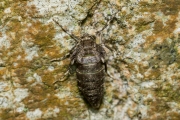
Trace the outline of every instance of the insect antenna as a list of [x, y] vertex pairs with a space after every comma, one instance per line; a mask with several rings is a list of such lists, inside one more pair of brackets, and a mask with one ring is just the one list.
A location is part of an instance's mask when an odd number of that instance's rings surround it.
[[104, 44], [105, 41], [102, 42], [102, 35], [101, 35], [103, 30], [109, 26], [110, 24], [114, 19], [116, 15], [120, 10], [118, 10], [118, 11], [114, 13], [114, 14], [108, 21], [101, 30], [97, 31], [96, 33], [100, 38], [100, 44]]
[[82, 40], [73, 34], [71, 33], [70, 33], [66, 30], [64, 29], [62, 25], [60, 25], [57, 21], [53, 19], [54, 22], [58, 25], [59, 25], [62, 30], [66, 33], [73, 39], [74, 39], [77, 44], [80, 40], [81, 41]]
[[114, 14], [110, 19], [109, 21], [108, 19], [108, 21], [101, 30], [100, 30], [95, 33], [100, 34], [100, 32], [102, 32], [106, 27], [110, 25], [110, 24], [114, 19], [116, 15], [119, 11], [118, 9], [118, 11], [114, 13]]

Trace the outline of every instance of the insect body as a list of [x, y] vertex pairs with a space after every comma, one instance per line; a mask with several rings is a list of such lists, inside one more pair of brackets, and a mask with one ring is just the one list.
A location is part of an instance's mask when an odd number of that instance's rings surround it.
[[87, 101], [93, 108], [99, 108], [101, 104], [104, 92], [104, 86], [103, 88], [104, 78], [104, 73], [106, 68], [105, 57], [106, 54], [105, 51], [102, 46], [95, 43], [95, 36], [91, 36], [86, 34], [80, 38], [83, 40], [75, 47], [70, 57], [71, 59], [71, 63], [75, 65], [76, 65], [76, 72], [78, 85], [79, 89], [83, 96]]
[[[105, 57], [106, 59], [106, 53], [103, 47], [102, 48], [102, 44], [96, 44], [95, 41], [96, 37], [88, 34], [84, 34], [82, 37], [78, 37], [74, 35], [67, 32], [58, 22], [54, 20], [61, 28], [62, 30], [68, 34], [71, 38], [75, 40], [77, 44], [75, 46], [67, 56], [63, 58], [63, 59], [69, 56], [71, 60], [70, 69], [74, 64], [76, 67], [76, 72], [78, 87], [80, 91], [85, 99], [93, 108], [98, 109], [100, 106], [103, 98], [104, 92], [104, 88], [103, 86], [104, 82], [105, 72], [107, 72], [107, 67]], [[108, 25], [106, 25], [101, 31], [107, 26]], [[106, 48], [107, 46], [109, 50], [109, 48], [107, 45]], [[55, 83], [58, 82], [57, 80]], [[99, 32], [98, 30], [97, 34]]]

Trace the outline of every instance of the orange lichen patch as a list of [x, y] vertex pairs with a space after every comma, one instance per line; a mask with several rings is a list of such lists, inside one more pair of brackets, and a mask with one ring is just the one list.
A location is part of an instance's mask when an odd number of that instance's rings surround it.
[[[8, 64], [10, 64], [13, 65], [12, 64], [17, 62], [17, 63], [21, 63], [21, 65], [21, 66], [25, 63], [23, 62], [24, 60], [26, 55], [25, 52], [20, 48], [22, 47], [17, 46], [21, 43], [16, 43], [18, 44], [12, 44], [8, 50], [7, 48], [7, 52], [9, 50], [14, 51], [10, 54], [12, 55], [7, 56], [9, 57], [7, 61], [10, 63]], [[10, 66], [13, 68], [15, 68], [19, 66], [14, 67], [16, 66]], [[20, 65], [20, 64], [17, 64], [19, 65]]]
[[174, 15], [178, 13], [178, 9], [180, 9], [179, 5], [180, 5], [179, 1], [177, 0], [163, 0], [162, 2], [158, 1], [153, 2], [155, 3], [150, 3], [143, 1], [139, 2], [140, 6], [141, 6], [141, 10], [139, 11], [147, 12], [145, 11], [152, 12], [157, 12], [155, 11], [160, 10], [166, 15]]
[[22, 113], [17, 113], [16, 111], [15, 116], [16, 117], [12, 119], [14, 120], [25, 120], [26, 118], [26, 114]]
[[[11, 7], [12, 9], [11, 10], [13, 11], [13, 15], [15, 16], [17, 16], [15, 15], [20, 16], [25, 19], [32, 17], [36, 17], [37, 13], [38, 13], [36, 7], [33, 5], [29, 6], [27, 5], [27, 1], [21, 0], [16, 1], [18, 2], [13, 2], [12, 6]], [[32, 0], [28, 1], [30, 2]]]
[[[28, 6], [27, 1], [21, 0], [17, 0], [9, 3], [5, 2], [7, 3], [6, 7], [11, 7], [11, 12], [8, 18], [4, 20], [7, 28], [6, 33], [7, 38], [10, 42], [11, 45], [10, 48], [2, 50], [1, 55], [5, 57], [1, 58], [6, 61], [5, 65], [9, 68], [4, 67], [0, 69], [0, 78], [5, 74], [8, 68], [11, 73], [12, 80], [11, 82], [20, 84], [21, 86], [29, 89], [29, 96], [22, 101], [28, 109], [35, 109], [39, 108], [44, 111], [49, 108], [57, 106], [59, 107], [59, 102], [58, 98], [54, 96], [54, 86], [52, 85], [55, 80], [54, 76], [67, 70], [63, 67], [59, 67], [53, 71], [49, 71], [47, 70], [50, 65], [50, 61], [48, 57], [57, 58], [64, 56], [58, 53], [62, 48], [56, 46], [56, 42], [53, 39], [55, 34], [55, 30], [51, 23], [46, 25], [37, 20], [32, 20], [32, 17], [36, 17], [37, 12], [35, 6]], [[24, 113], [18, 114], [13, 112], [16, 111], [7, 109], [0, 113], [1, 119], [5, 120], [12, 119], [14, 120], [24, 118], [25, 114]], [[29, 55], [27, 51], [34, 46], [37, 47], [37, 55], [32, 58], [27, 60], [27, 56]], [[42, 80], [43, 81], [37, 81], [35, 77], [33, 76], [36, 72]], [[0, 11], [0, 16], [7, 15]], [[64, 60], [64, 64], [68, 64], [68, 62]], [[18, 16], [12, 18], [10, 16]], [[2, 36], [2, 33], [0, 33], [0, 36]], [[25, 45], [22, 45], [24, 41]], [[28, 82], [28, 78], [31, 79]], [[68, 112], [65, 113], [68, 114]]]
[[19, 23], [21, 22], [16, 19], [12, 19], [14, 20], [9, 21], [8, 25], [7, 23], [8, 31], [6, 31], [8, 36], [9, 34], [7, 33], [12, 32], [14, 32], [18, 37], [18, 31], [20, 33], [22, 29], [23, 26], [21, 25], [23, 24]]
[[149, 3], [144, 1], [140, 1], [139, 4], [141, 6], [140, 9], [141, 12], [152, 12], [157, 11], [158, 6], [159, 8], [160, 3], [157, 2], [153, 3]]
[[[53, 85], [53, 82], [57, 81], [55, 80], [53, 72], [46, 72], [48, 73], [44, 72], [42, 76], [41, 74], [42, 80], [45, 84], [52, 85]], [[60, 79], [62, 76], [64, 75], [60, 76]]]
[[7, 25], [9, 28], [8, 32], [7, 30], [6, 33], [6, 34], [9, 39], [10, 41], [11, 39], [10, 43], [11, 41], [11, 47], [9, 48], [11, 51], [17, 48], [17, 47], [20, 43], [21, 39], [21, 33], [22, 35], [21, 31], [21, 27], [22, 27], [20, 23], [16, 21], [12, 22], [11, 22]]
[[157, 34], [165, 30], [163, 28], [164, 26], [162, 22], [163, 21], [158, 20], [157, 21], [156, 20], [154, 24], [153, 31], [156, 35]]
[[53, 59], [54, 58], [55, 59], [63, 57], [65, 54], [66, 53], [60, 53], [61, 49], [61, 48], [56, 46], [53, 46], [51, 47], [48, 48], [47, 46], [45, 49], [42, 49], [43, 53], [44, 51], [44, 55], [48, 55], [49, 57]]
[[167, 34], [168, 33], [173, 33], [173, 31], [174, 31], [176, 27], [176, 23], [178, 22], [177, 19], [177, 15], [173, 15], [175, 16], [171, 16], [170, 18], [171, 19], [167, 21], [166, 24], [167, 24], [164, 28]]
[[[25, 57], [27, 56], [22, 49], [23, 48], [20, 48], [22, 40], [23, 40], [30, 45], [30, 42], [34, 42], [40, 47], [44, 46], [45, 47], [41, 48], [41, 52], [44, 56], [44, 50], [46, 53], [50, 53], [45, 51], [52, 51], [52, 49], [49, 49], [47, 46], [53, 45], [52, 41], [51, 43], [53, 36], [54, 38], [54, 32], [55, 32], [52, 26], [53, 25], [44, 25], [38, 21], [29, 21], [29, 16], [26, 14], [29, 13], [33, 15], [37, 12], [35, 6], [27, 6], [27, 5], [26, 1], [24, 1], [19, 5], [18, 2], [13, 4], [11, 5], [15, 7], [12, 8], [12, 14], [14, 14], [21, 15], [22, 19], [20, 22], [18, 19], [11, 19], [8, 23], [7, 25], [8, 29], [6, 32], [7, 37], [11, 40], [11, 47], [6, 51], [12, 51], [11, 57], [13, 57], [13, 59], [11, 58], [9, 58], [10, 61], [8, 62], [15, 63], [17, 62], [17, 64], [16, 68], [24, 66], [29, 67], [27, 66], [31, 67], [30, 62], [24, 61]], [[28, 21], [31, 22], [32, 26], [28, 28], [28, 24], [24, 21]], [[20, 55], [20, 59], [17, 60], [17, 56]], [[21, 6], [22, 4], [23, 6], [23, 7]], [[48, 48], [43, 48], [46, 47], [47, 47]], [[26, 11], [23, 11], [24, 10]], [[22, 64], [19, 64], [20, 63]]]
[[37, 45], [40, 49], [39, 55], [43, 57], [45, 55], [50, 57], [57, 58], [62, 57], [63, 55], [59, 53], [61, 48], [60, 48], [56, 46], [56, 42], [54, 41], [53, 40], [55, 34], [55, 30], [53, 26], [51, 24], [45, 25], [44, 25], [38, 21], [35, 22], [34, 21], [30, 27], [28, 27], [28, 31], [27, 32], [32, 36], [28, 36], [31, 37], [32, 41], [35, 44], [33, 45]]
[[44, 25], [38, 21], [34, 22], [32, 22], [32, 24], [28, 29], [28, 34], [29, 32], [32, 36], [34, 44], [38, 45], [40, 48], [43, 47], [47, 47], [53, 44], [52, 39], [53, 38], [54, 38], [55, 31], [54, 27], [50, 24], [46, 25]]
[[154, 37], [154, 41], [155, 40], [157, 40], [155, 38], [159, 37], [160, 37], [165, 40], [167, 38], [171, 38], [173, 35], [173, 31], [175, 30], [177, 21], [176, 18], [176, 16], [171, 16], [171, 19], [169, 20], [165, 23], [167, 25], [163, 25], [162, 21], [156, 21], [154, 25], [154, 29], [153, 32], [156, 33], [152, 36], [150, 37]]
[[[149, 119], [142, 119], [145, 120], [155, 120], [159, 119], [157, 120], [161, 119], [163, 120], [167, 118], [167, 117], [173, 120], [178, 120], [180, 116], [179, 114], [176, 113], [178, 112], [173, 111], [175, 112], [171, 111], [167, 111], [171, 109], [167, 103], [162, 99], [161, 98], [157, 98], [157, 99], [150, 102], [149, 101], [149, 105], [148, 103], [149, 107], [148, 112], [147, 112], [149, 117], [147, 118]], [[175, 113], [170, 115], [171, 114], [168, 113]], [[157, 114], [158, 112], [159, 116]], [[165, 97], [164, 99], [166, 99]]]
[[172, 74], [171, 79], [176, 80], [178, 79], [178, 77], [175, 73], [175, 75], [173, 75]]
[[167, 112], [166, 115], [167, 116], [166, 119], [168, 117], [172, 120], [178, 120], [180, 117], [180, 116], [179, 112], [175, 111], [170, 111], [172, 112]]
[[[155, 101], [151, 102], [152, 111], [153, 109], [159, 112], [163, 112], [164, 110], [164, 112], [168, 109], [169, 109], [168, 105], [164, 103], [165, 102], [161, 100], [163, 99], [158, 99], [158, 97]], [[166, 108], [166, 109], [165, 110], [165, 108]]]
[[[129, 68], [134, 71], [137, 72], [139, 71], [137, 70], [135, 65], [133, 64], [128, 64], [128, 68]], [[129, 74], [128, 76], [130, 76]], [[124, 70], [125, 70], [125, 69], [124, 68]]]
[[17, 77], [18, 79], [17, 81], [17, 78], [14, 82], [18, 83], [22, 85], [27, 84], [26, 77], [26, 72], [29, 70], [26, 68], [18, 68], [20, 69], [15, 69], [11, 71], [14, 73], [13, 77]]
[[[148, 102], [147, 106], [148, 104], [149, 106], [148, 111], [148, 115], [151, 117], [147, 118], [151, 120], [158, 119], [166, 119], [168, 116], [170, 119], [179, 120], [176, 118], [179, 118], [179, 113], [178, 116], [176, 111], [172, 111], [171, 112], [172, 108], [171, 102], [172, 104], [176, 103], [179, 104], [179, 99], [180, 93], [178, 92], [179, 90], [179, 86], [175, 85], [172, 85], [166, 82], [159, 83], [160, 85], [154, 90], [156, 91], [153, 91], [155, 97], [154, 97], [152, 101]], [[174, 113], [175, 116], [171, 115], [170, 114], [170, 113]], [[157, 112], [159, 115], [161, 116], [157, 116]]]
[[177, 9], [180, 9], [180, 4], [178, 0], [165, 0], [161, 3], [160, 8], [160, 10], [166, 15], [174, 15], [178, 14], [179, 10]]
[[[34, 66], [35, 63], [34, 62], [32, 67], [36, 72], [37, 74], [41, 76], [42, 80], [42, 82], [50, 86], [52, 86], [55, 81], [63, 79], [63, 78], [67, 76], [65, 75], [64, 75], [67, 71], [68, 70], [68, 66], [69, 62], [64, 63], [63, 61], [63, 65], [59, 65], [61, 66], [53, 64], [52, 66], [54, 66], [54, 68], [51, 72], [51, 70], [48, 70], [48, 68], [44, 66], [43, 67], [43, 63], [42, 66], [40, 62], [39, 67]], [[65, 59], [64, 61], [66, 61]]]
[[[26, 17], [31, 18], [35, 17], [33, 18], [37, 17], [37, 13], [38, 13], [35, 5], [30, 5], [32, 6], [26, 6], [28, 10], [29, 11], [24, 12], [26, 13], [25, 16]], [[32, 0], [28, 1], [30, 2]], [[40, 17], [39, 14], [38, 16]]]
[[0, 32], [0, 37], [2, 37], [2, 32]]
[[143, 46], [145, 50], [148, 49], [150, 48], [148, 47], [153, 47], [154, 44], [159, 42], [160, 41], [156, 39], [159, 38], [161, 39], [161, 43], [163, 43], [163, 41], [167, 38], [171, 37], [172, 35], [167, 32], [163, 31], [163, 29], [160, 31], [157, 30], [159, 29], [160, 30], [157, 26], [157, 28], [156, 31], [157, 29], [156, 34], [149, 36], [146, 38], [146, 41]]
[[4, 109], [0, 111], [0, 115], [2, 120], [13, 120], [15, 117], [14, 110], [9, 108], [10, 109]]
[[26, 106], [28, 109], [45, 108], [56, 106], [58, 100], [54, 95], [54, 91], [52, 87], [51, 89], [51, 87], [44, 84], [35, 84], [37, 85], [29, 86], [29, 90], [30, 94], [28, 97], [23, 100], [23, 103], [27, 105]]
[[[45, 95], [47, 98], [47, 95], [50, 91], [50, 89], [43, 85], [37, 84], [35, 85], [30, 87], [29, 89], [32, 94], [35, 95], [41, 96], [45, 98]], [[47, 92], [44, 92], [45, 91]]]
[[161, 38], [162, 40], [166, 40], [164, 39], [172, 37], [173, 33], [173, 32], [175, 29], [177, 21], [178, 13], [180, 9], [179, 4], [180, 6], [180, 3], [176, 0], [169, 0], [160, 2], [157, 1], [153, 3], [143, 2], [141, 2], [139, 3], [141, 7], [141, 12], [149, 12], [153, 13], [154, 12], [158, 12], [157, 10], [161, 11], [167, 18], [167, 16], [169, 17], [168, 22], [167, 20], [164, 24], [161, 20], [162, 19], [156, 20], [155, 19], [153, 30], [153, 35], [150, 36], [146, 38], [146, 43], [144, 43], [144, 48], [146, 49], [150, 47], [148, 46], [152, 46], [152, 43], [155, 42], [156, 42], [157, 38]]
[[[26, 106], [29, 110], [33, 110], [38, 108], [42, 109], [46, 109], [48, 108], [57, 106], [58, 101], [57, 97], [56, 97], [52, 95], [48, 95], [48, 94], [52, 94], [53, 93], [49, 93], [49, 92], [45, 94], [44, 89], [36, 89], [36, 86], [34, 86], [34, 90], [35, 88], [36, 90], [31, 91], [32, 89], [30, 88], [31, 93], [32, 92], [28, 97], [23, 100], [23, 103], [27, 105]], [[41, 90], [39, 91], [35, 91], [37, 90]]]
[[0, 78], [1, 80], [4, 74], [5, 76], [7, 69], [7, 68], [3, 67], [4, 68], [0, 68]]
[[[79, 106], [79, 102], [82, 102], [82, 100], [75, 98], [72, 99], [72, 98], [68, 96], [64, 98], [60, 99], [55, 96], [55, 91], [53, 87], [49, 87], [44, 85], [36, 84], [35, 86], [31, 86], [29, 89], [30, 91], [30, 95], [22, 101], [26, 104], [26, 106], [29, 110], [33, 110], [37, 108], [45, 112], [48, 109], [46, 108], [51, 108], [58, 107], [60, 109], [60, 113], [58, 114], [56, 118], [58, 118], [64, 116], [68, 116], [75, 115], [74, 110], [72, 114], [70, 111], [72, 111], [67, 109], [72, 108], [76, 108], [74, 109], [78, 108], [73, 106]], [[59, 89], [60, 91], [62, 90], [60, 89]], [[84, 108], [80, 109], [83, 110], [83, 109]], [[79, 111], [76, 112], [79, 113]]]
[[[162, 72], [158, 69], [151, 69], [150, 72], [149, 70], [147, 74], [145, 74], [145, 79], [156, 79], [160, 77], [161, 73]], [[143, 75], [143, 72], [142, 73]]]

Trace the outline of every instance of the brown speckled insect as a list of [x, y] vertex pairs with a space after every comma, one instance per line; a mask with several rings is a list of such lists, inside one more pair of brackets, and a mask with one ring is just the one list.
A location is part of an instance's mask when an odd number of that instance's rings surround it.
[[[65, 58], [70, 57], [71, 62], [70, 66], [70, 70], [72, 65], [76, 66], [76, 72], [78, 87], [80, 91], [85, 99], [91, 106], [93, 108], [98, 109], [100, 106], [101, 105], [104, 93], [104, 88], [103, 86], [104, 82], [105, 72], [107, 72], [106, 58], [106, 53], [103, 47], [102, 48], [102, 44], [96, 44], [95, 39], [96, 41], [96, 36], [85, 34], [84, 35], [80, 37], [76, 37], [76, 36], [67, 32], [57, 21], [53, 20], [56, 23], [60, 26], [63, 31], [67, 33], [70, 37], [76, 41], [77, 43], [74, 48], [70, 51], [70, 53], [63, 58], [61, 58], [61, 60]], [[102, 29], [103, 30], [106, 26]], [[58, 82], [57, 80], [55, 83]]]
[[95, 43], [95, 36], [91, 36], [87, 34], [86, 34], [81, 37], [82, 41], [75, 47], [70, 57], [71, 59], [71, 64], [76, 66], [76, 72], [78, 85], [79, 89], [83, 96], [93, 108], [99, 108], [101, 104], [104, 92], [103, 88], [104, 78], [104, 72], [106, 71], [106, 67], [105, 56], [106, 54], [103, 48], [99, 45]]

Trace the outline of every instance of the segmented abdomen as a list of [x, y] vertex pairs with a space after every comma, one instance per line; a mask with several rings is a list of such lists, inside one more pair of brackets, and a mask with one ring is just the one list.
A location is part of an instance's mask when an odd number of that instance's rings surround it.
[[78, 81], [78, 85], [79, 89], [84, 97], [93, 108], [99, 108], [101, 104], [104, 92], [104, 86], [103, 88], [104, 78], [104, 65], [100, 62], [96, 63], [91, 63], [79, 65], [77, 69], [76, 70], [77, 77]]

